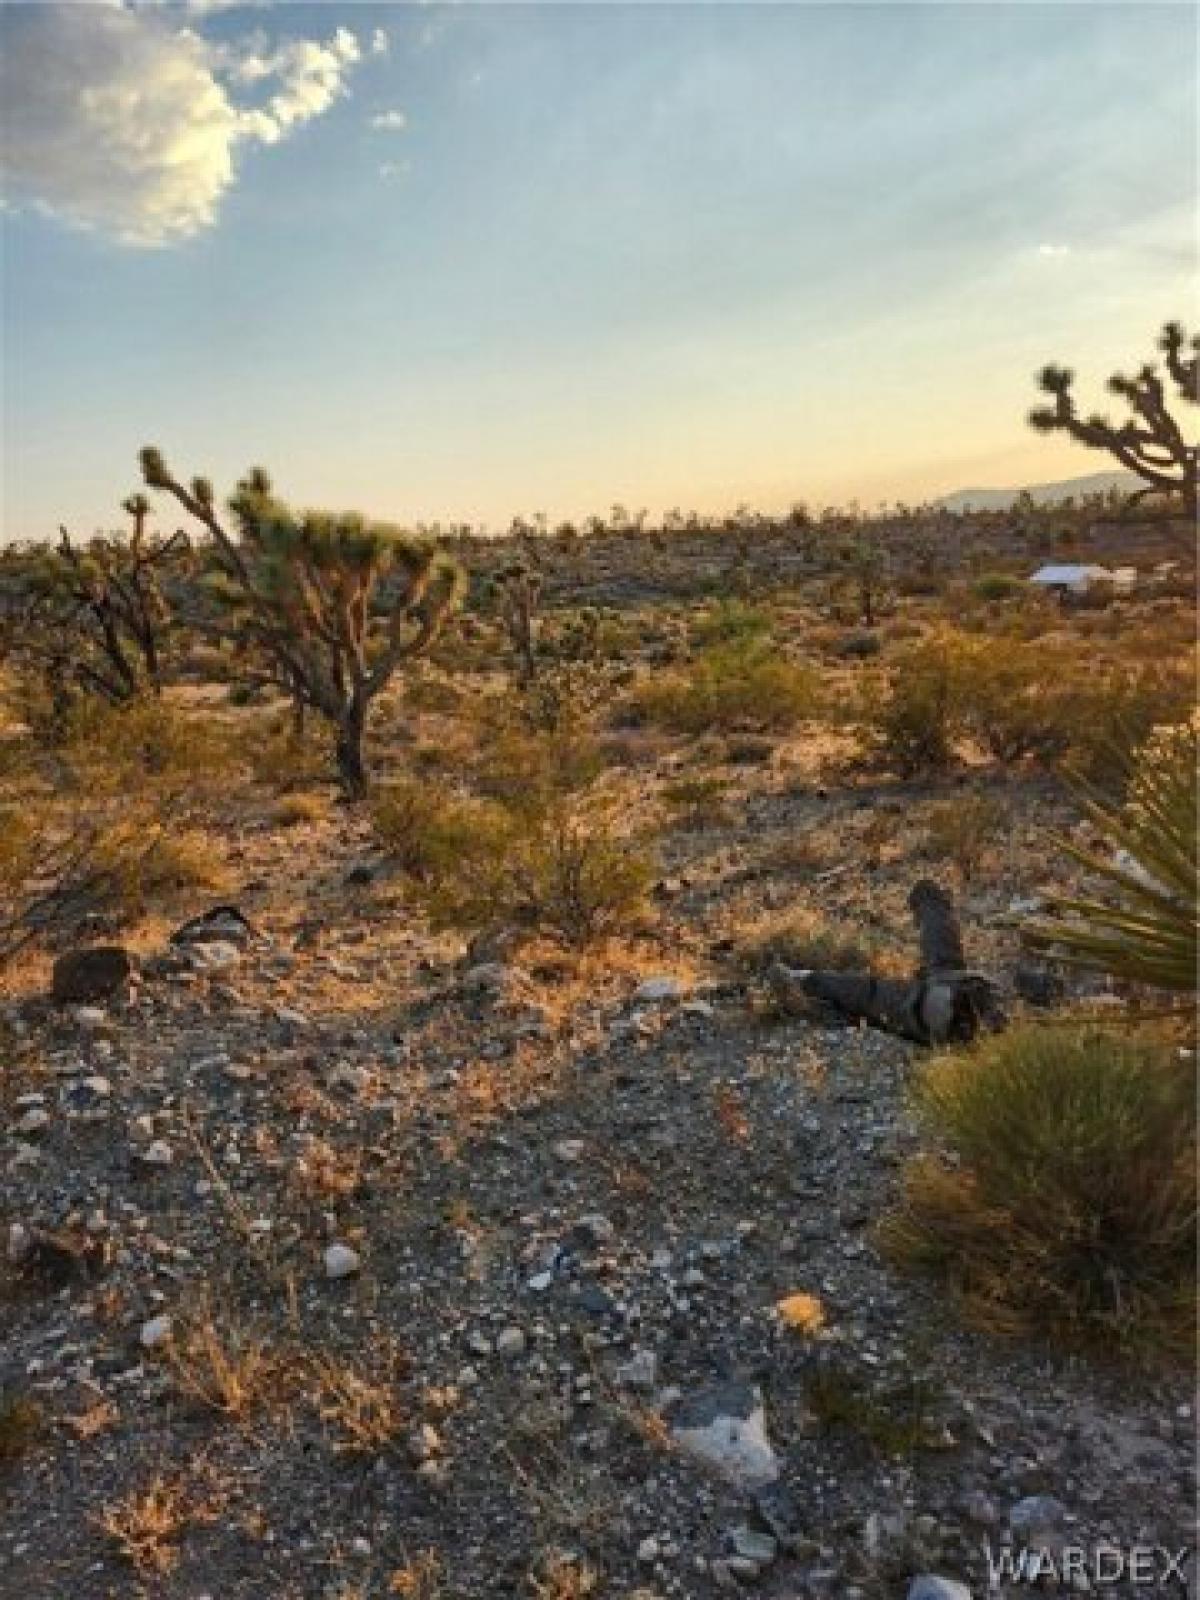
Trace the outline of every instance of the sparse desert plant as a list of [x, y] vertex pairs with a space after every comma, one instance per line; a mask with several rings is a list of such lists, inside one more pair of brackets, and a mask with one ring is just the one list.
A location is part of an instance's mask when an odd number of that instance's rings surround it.
[[310, 791], [298, 791], [282, 796], [276, 804], [272, 814], [273, 822], [278, 826], [287, 828], [320, 822], [327, 817], [329, 809], [327, 800], [324, 795]]
[[1089, 784], [1112, 795], [1122, 791], [1129, 775], [1129, 752], [1150, 736], [1155, 728], [1180, 722], [1191, 715], [1196, 700], [1195, 677], [1189, 666], [1167, 663], [1099, 668], [1093, 664], [1080, 667], [1061, 692], [1059, 716], [1069, 732], [1068, 763], [1072, 772]]
[[927, 815], [926, 822], [930, 850], [937, 859], [951, 863], [965, 885], [977, 875], [988, 848], [1001, 832], [1007, 816], [1007, 810], [994, 795], [977, 791], [962, 794], [938, 803]]
[[1112, 1343], [1171, 1343], [1191, 1340], [1196, 1249], [1195, 1106], [1190, 1070], [1171, 1047], [1118, 1034], [1051, 1026], [1016, 1030], [991, 1038], [971, 1052], [942, 1055], [928, 1066], [918, 1088], [918, 1104], [929, 1128], [950, 1153], [918, 1156], [907, 1169], [901, 1201], [882, 1226], [883, 1242], [900, 1263], [930, 1271], [955, 1287], [971, 1320], [999, 1332], [1040, 1332]]
[[268, 476], [257, 468], [242, 480], [229, 503], [238, 534], [229, 532], [216, 514], [211, 483], [198, 477], [187, 487], [172, 475], [158, 450], [147, 447], [140, 457], [146, 485], [170, 493], [208, 533], [215, 574], [214, 588], [246, 649], [254, 656], [260, 676], [280, 686], [298, 708], [311, 710], [333, 730], [336, 771], [349, 797], [361, 798], [369, 783], [363, 743], [370, 709], [404, 661], [425, 653], [459, 600], [464, 582], [460, 568], [433, 546], [353, 513], [294, 512], [274, 496]]
[[1112, 898], [1078, 896], [1061, 898], [1052, 905], [1052, 916], [1027, 930], [1030, 942], [1062, 961], [1105, 973], [1121, 981], [1191, 996], [1197, 987], [1197, 719], [1157, 731], [1136, 753], [1127, 800], [1120, 807], [1094, 799], [1086, 801], [1088, 813], [1110, 854], [1103, 857], [1064, 838], [1057, 842], [1071, 857], [1102, 881]]
[[732, 814], [729, 804], [729, 782], [725, 779], [710, 775], [683, 778], [668, 784], [663, 791], [663, 798], [670, 808], [678, 825], [691, 829], [718, 825], [732, 821]]

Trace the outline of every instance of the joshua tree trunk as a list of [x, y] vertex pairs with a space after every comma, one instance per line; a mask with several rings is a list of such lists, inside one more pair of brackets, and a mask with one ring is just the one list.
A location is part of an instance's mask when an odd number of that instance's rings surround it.
[[339, 776], [348, 798], [354, 800], [361, 799], [367, 791], [369, 778], [364, 756], [364, 739], [367, 705], [356, 698], [351, 701], [337, 724], [335, 747], [335, 760]]
[[870, 973], [798, 971], [776, 964], [769, 979], [786, 1008], [806, 1011], [814, 1003], [925, 1045], [968, 1041], [982, 1029], [997, 1030], [1005, 1023], [993, 984], [985, 975], [966, 969], [958, 918], [948, 893], [924, 879], [915, 885], [908, 899], [920, 940], [921, 966], [912, 980], [880, 978]]

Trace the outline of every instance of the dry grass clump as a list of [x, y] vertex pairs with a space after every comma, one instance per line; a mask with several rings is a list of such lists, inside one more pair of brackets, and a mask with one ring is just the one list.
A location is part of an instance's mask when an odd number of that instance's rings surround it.
[[315, 1355], [308, 1364], [311, 1384], [315, 1392], [317, 1411], [329, 1437], [335, 1454], [376, 1455], [392, 1447], [412, 1417], [399, 1390], [410, 1369], [408, 1359], [396, 1344], [385, 1342], [367, 1362], [331, 1354]]
[[943, 1056], [926, 1068], [917, 1102], [929, 1128], [947, 1146], [947, 1155], [924, 1154], [908, 1166], [901, 1202], [882, 1225], [883, 1241], [896, 1260], [939, 1276], [958, 1292], [969, 1319], [996, 1332], [1036, 1332], [1109, 1344], [1180, 1344], [1191, 1338], [1196, 1279], [1195, 1106], [1190, 1064], [1157, 1042], [1099, 1031], [1024, 1028], [991, 1039], [974, 1051]]
[[158, 1474], [148, 1485], [106, 1506], [96, 1519], [99, 1528], [113, 1542], [119, 1555], [143, 1578], [160, 1578], [173, 1571], [179, 1560], [179, 1544], [189, 1527], [215, 1521], [222, 1511], [222, 1498], [207, 1484], [198, 1484], [183, 1473]]
[[299, 790], [282, 796], [273, 808], [272, 819], [276, 826], [288, 828], [308, 824], [315, 824], [326, 819], [331, 811], [327, 795], [311, 791]]
[[739, 967], [751, 974], [762, 974], [777, 962], [794, 969], [838, 971], [863, 970], [873, 965], [878, 950], [863, 938], [860, 931], [841, 924], [816, 911], [789, 914], [760, 923], [742, 935], [735, 949], [735, 961]]
[[170, 1339], [163, 1348], [162, 1360], [178, 1392], [201, 1409], [238, 1422], [281, 1394], [287, 1370], [285, 1356], [257, 1331], [204, 1301], [193, 1313], [177, 1318]]
[[698, 775], [680, 779], [665, 786], [662, 797], [672, 811], [672, 819], [676, 826], [686, 829], [699, 829], [731, 823], [734, 817], [729, 802], [730, 782], [726, 779], [712, 775]]

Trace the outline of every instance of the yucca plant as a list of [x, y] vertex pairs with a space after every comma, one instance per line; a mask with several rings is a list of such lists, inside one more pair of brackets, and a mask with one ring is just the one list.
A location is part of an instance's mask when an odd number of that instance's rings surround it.
[[1190, 722], [1157, 730], [1136, 753], [1126, 802], [1119, 807], [1085, 796], [1086, 810], [1112, 854], [1107, 858], [1063, 838], [1058, 841], [1071, 856], [1112, 890], [1112, 898], [1064, 897], [1053, 902], [1050, 915], [1027, 929], [1027, 942], [1062, 961], [1104, 973], [1120, 981], [1191, 996], [1197, 989], [1197, 718]]

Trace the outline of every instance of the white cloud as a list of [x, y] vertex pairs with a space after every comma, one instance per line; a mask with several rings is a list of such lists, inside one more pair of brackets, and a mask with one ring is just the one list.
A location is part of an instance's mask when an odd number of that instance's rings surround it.
[[1037, 252], [1040, 257], [1048, 259], [1061, 259], [1070, 255], [1072, 249], [1068, 244], [1054, 243], [1043, 243], [1038, 246]]
[[[165, 10], [126, 6], [118, 2], [100, 5], [48, 4], [4, 8], [0, 92], [5, 108], [4, 177], [9, 203], [31, 203], [77, 226], [103, 231], [130, 245], [163, 245], [191, 236], [215, 223], [221, 198], [236, 179], [236, 156], [242, 147], [276, 143], [327, 110], [345, 90], [348, 75], [363, 55], [355, 34], [341, 27], [326, 41], [294, 39], [269, 50], [261, 34], [234, 46], [212, 44]], [[258, 89], [258, 103], [234, 101], [233, 89]]]
[[386, 30], [382, 28], [376, 28], [372, 35], [370, 43], [370, 55], [377, 56], [388, 54], [390, 47], [390, 39]]
[[381, 131], [403, 131], [407, 126], [407, 116], [402, 110], [391, 110], [386, 112], [379, 113], [371, 117], [370, 122], [373, 129]]
[[401, 178], [408, 175], [411, 170], [411, 161], [405, 160], [381, 163], [378, 169], [379, 175], [383, 180], [391, 180]]

